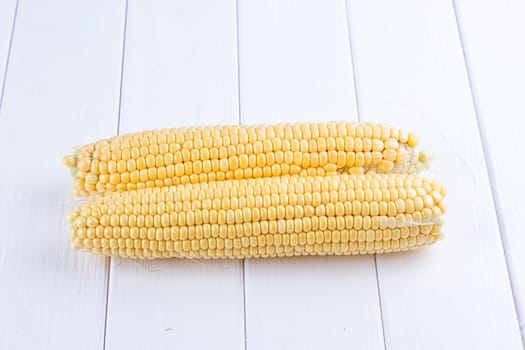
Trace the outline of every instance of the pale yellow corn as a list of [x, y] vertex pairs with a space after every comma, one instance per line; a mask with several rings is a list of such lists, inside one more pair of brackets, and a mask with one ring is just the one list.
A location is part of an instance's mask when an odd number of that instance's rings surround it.
[[119, 192], [110, 192], [92, 199], [70, 214], [73, 247], [102, 255], [144, 259], [177, 257], [182, 258], [248, 258], [314, 255], [339, 255], [383, 253], [409, 250], [430, 244], [441, 238], [441, 217], [445, 209], [443, 201], [445, 189], [434, 181], [410, 175], [390, 175], [370, 174], [360, 175], [336, 174], [325, 176], [286, 176], [254, 179], [230, 180]]
[[266, 126], [217, 126], [156, 130], [114, 137], [76, 148], [73, 155], [64, 157], [64, 163], [71, 168], [74, 179], [74, 190], [76, 195], [85, 195], [110, 191], [119, 191], [230, 179], [244, 179], [297, 174], [314, 176], [329, 174], [335, 172], [356, 174], [369, 172], [386, 173], [415, 173], [426, 165], [425, 157], [421, 157], [414, 149], [418, 142], [415, 134], [378, 124], [360, 124], [344, 122], [307, 123]]

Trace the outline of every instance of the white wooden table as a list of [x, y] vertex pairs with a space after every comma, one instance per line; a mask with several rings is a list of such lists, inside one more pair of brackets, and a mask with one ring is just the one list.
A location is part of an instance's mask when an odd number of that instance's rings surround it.
[[[0, 0], [0, 269], [0, 349], [508, 349], [522, 349], [525, 329], [525, 233], [520, 222], [525, 215], [523, 172], [525, 168], [525, 0], [402, 0], [398, 1], [376, 0], [126, 0]], [[167, 126], [337, 120], [381, 121], [418, 132], [422, 147], [437, 156], [429, 175], [447, 185], [449, 210], [445, 227], [446, 239], [431, 248], [405, 254], [353, 257], [329, 257], [207, 262], [173, 260], [142, 262], [100, 258], [71, 250], [65, 214], [80, 202], [71, 196], [72, 184], [60, 158], [74, 146], [119, 133]]]

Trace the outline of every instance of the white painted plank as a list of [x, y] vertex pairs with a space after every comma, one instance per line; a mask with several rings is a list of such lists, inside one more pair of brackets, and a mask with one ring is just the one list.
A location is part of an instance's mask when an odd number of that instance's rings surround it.
[[[130, 1], [128, 11], [121, 120], [120, 127], [121, 133], [153, 128], [238, 123], [235, 1], [218, 2], [210, 0], [192, 1], [158, 1]], [[110, 281], [106, 349], [178, 349], [244, 349], [244, 331], [242, 265], [240, 261], [202, 261], [180, 260], [141, 262], [112, 259]]]
[[186, 1], [156, 0], [152, 2], [133, 1], [129, 3], [127, 42], [126, 50], [121, 123], [121, 133], [141, 130], [147, 128], [161, 128], [165, 127], [207, 125], [211, 123], [238, 124], [237, 64], [235, 0], [227, 0], [219, 2], [210, 0]]
[[264, 122], [269, 123], [287, 121], [314, 121], [352, 119], [358, 120], [354, 95], [351, 62], [344, 12], [344, 2], [336, 0], [324, 1], [309, 0], [263, 1], [250, 2], [241, 0], [239, 4], [240, 32], [240, 63], [242, 123]]
[[7, 64], [8, 58], [9, 47], [13, 25], [13, 21], [15, 16], [16, 0], [0, 0], [0, 106], [1, 104], [1, 99], [4, 82], [5, 69]]
[[445, 228], [446, 239], [434, 246], [414, 253], [386, 255], [377, 258], [387, 349], [521, 349], [521, 343], [505, 261], [473, 106], [452, 4], [448, 2], [406, 0], [394, 2], [378, 0], [372, 1], [348, 0], [350, 31], [353, 44], [359, 102], [364, 119], [381, 117], [386, 122], [410, 128], [418, 133], [423, 147], [433, 152], [437, 159], [432, 165], [431, 175], [447, 186], [449, 207]]
[[72, 184], [67, 169], [61, 165], [61, 156], [71, 151], [71, 147], [113, 133], [117, 119], [123, 6], [121, 1], [35, 1], [27, 0], [20, 3], [11, 55], [4, 102], [0, 115], [0, 148], [4, 150], [0, 175], [0, 281], [0, 349], [101, 349], [103, 342], [106, 283], [105, 259], [71, 251], [65, 213], [78, 203], [71, 198]]
[[521, 326], [522, 338], [525, 344], [525, 237], [523, 230], [525, 187], [521, 174], [525, 173], [525, 163], [518, 156], [525, 147], [525, 108], [523, 101], [525, 94], [525, 2], [521, 0], [494, 1], [490, 0], [478, 1], [460, 0], [455, 3], [472, 84], [474, 97], [481, 126], [484, 144], [488, 158], [497, 203], [507, 259], [513, 285], [515, 299]]
[[[344, 2], [340, 1], [239, 1], [241, 115], [242, 123], [249, 124], [299, 121], [357, 120], [356, 108]], [[247, 338], [247, 349], [348, 349], [352, 348], [383, 349], [383, 343], [379, 302], [373, 256], [361, 257], [321, 257], [257, 260], [247, 260], [245, 272]]]

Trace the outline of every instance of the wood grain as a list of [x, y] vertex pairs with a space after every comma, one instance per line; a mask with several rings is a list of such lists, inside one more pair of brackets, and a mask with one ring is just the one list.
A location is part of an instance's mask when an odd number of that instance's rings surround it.
[[486, 154], [497, 206], [508, 266], [510, 272], [523, 341], [525, 344], [525, 237], [522, 226], [525, 209], [522, 200], [525, 196], [525, 186], [521, 175], [524, 170], [524, 164], [519, 155], [525, 148], [525, 107], [522, 100], [525, 95], [525, 21], [525, 2], [513, 0], [509, 1], [478, 1], [460, 0], [455, 2], [465, 55], [469, 70], [473, 96], [482, 133], [482, 139]]
[[[239, 1], [241, 116], [242, 123], [251, 124], [305, 121], [358, 120], [355, 99], [344, 3], [340, 1]], [[257, 260], [247, 260], [245, 267], [247, 349], [348, 349], [352, 348], [383, 349], [383, 342], [374, 261], [372, 256], [359, 257], [322, 257]]]
[[[154, 128], [238, 123], [235, 2], [197, 1], [130, 1], [128, 10], [120, 131], [124, 133]], [[187, 349], [244, 349], [244, 331], [242, 265], [241, 261], [203, 261], [179, 260], [140, 262], [112, 259], [109, 290], [106, 349], [171, 349], [175, 347]]]
[[449, 192], [448, 197], [449, 208], [444, 229], [446, 238], [433, 247], [412, 253], [378, 256], [378, 270], [385, 327], [386, 347], [390, 349], [521, 349], [521, 344], [506, 266], [478, 130], [452, 4], [448, 2], [403, 0], [395, 2], [348, 0], [348, 6], [360, 107], [365, 120], [380, 118], [386, 122], [406, 127], [418, 133], [423, 147], [434, 153], [435, 157], [430, 175], [445, 184]]
[[61, 165], [61, 157], [71, 151], [72, 146], [113, 133], [117, 118], [118, 96], [123, 7], [121, 1], [48, 1], [44, 2], [27, 0], [20, 3], [0, 121], [0, 147], [5, 150], [0, 175], [0, 278], [0, 349], [101, 349], [103, 344], [106, 283], [104, 259], [71, 251], [66, 213], [78, 203], [72, 199], [72, 184], [67, 169]]

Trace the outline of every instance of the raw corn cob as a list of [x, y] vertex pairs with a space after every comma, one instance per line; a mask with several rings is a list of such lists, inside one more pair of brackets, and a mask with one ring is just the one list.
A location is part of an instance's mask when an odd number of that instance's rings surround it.
[[244, 179], [297, 174], [314, 176], [332, 173], [363, 173], [371, 171], [379, 173], [414, 173], [426, 166], [427, 159], [424, 153], [416, 152], [415, 147], [418, 142], [415, 134], [399, 129], [377, 124], [360, 124], [344, 122], [312, 123], [285, 124], [270, 126], [219, 126], [155, 130], [114, 137], [76, 148], [72, 155], [64, 157], [64, 163], [71, 168], [74, 181], [74, 194], [79, 195], [128, 190], [230, 179]]
[[382, 253], [408, 250], [433, 243], [441, 237], [441, 216], [445, 209], [443, 200], [445, 189], [434, 181], [406, 174], [371, 174], [359, 175], [335, 174], [326, 176], [285, 176], [253, 179], [230, 180], [108, 193], [95, 197], [70, 214], [73, 247], [102, 255], [143, 259], [176, 257], [183, 258], [247, 258], [315, 255], [341, 255]]

